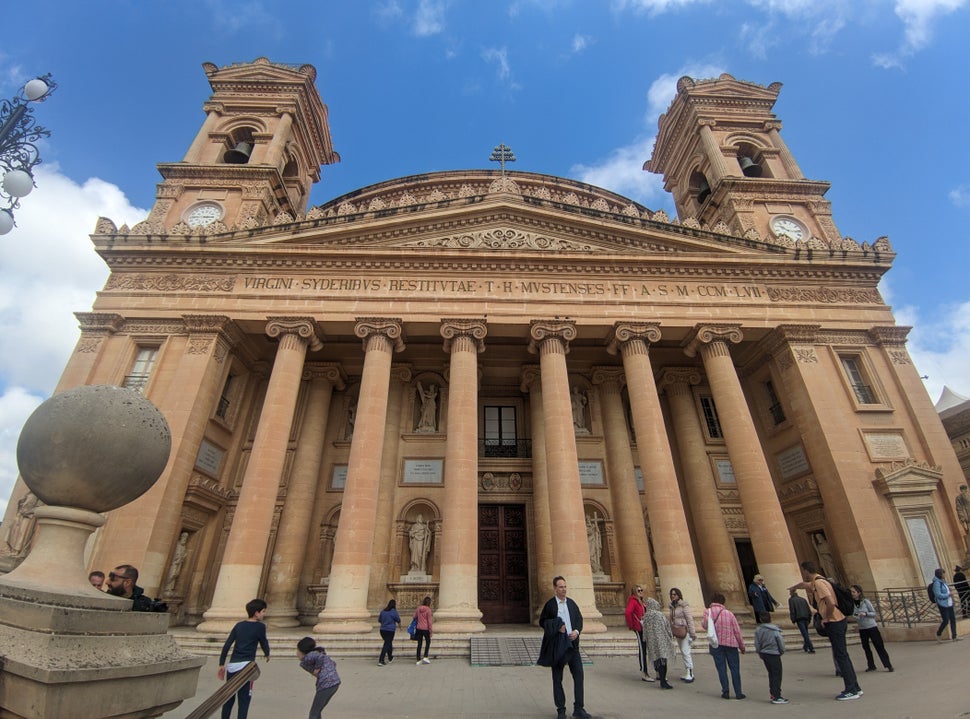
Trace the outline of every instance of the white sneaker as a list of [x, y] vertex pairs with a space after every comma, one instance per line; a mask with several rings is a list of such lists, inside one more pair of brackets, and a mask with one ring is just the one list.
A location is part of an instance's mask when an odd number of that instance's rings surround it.
[[416, 662], [417, 667], [418, 666], [420, 666], [424, 663], [420, 660]]
[[425, 664], [429, 664], [431, 663], [430, 660], [426, 657], [421, 660], [421, 663]]

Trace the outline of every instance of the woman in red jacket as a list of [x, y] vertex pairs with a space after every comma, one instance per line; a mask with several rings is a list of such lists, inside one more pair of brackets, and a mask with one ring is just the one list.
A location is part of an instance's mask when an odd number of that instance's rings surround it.
[[[430, 596], [426, 596], [421, 604], [415, 611], [413, 617], [417, 620], [415, 636], [417, 641], [416, 658], [416, 665], [427, 664], [431, 664], [428, 656], [432, 632], [432, 615], [431, 606], [432, 600]], [[424, 657], [421, 656], [422, 642], [424, 642]]]
[[637, 640], [639, 665], [642, 680], [650, 682], [655, 681], [648, 673], [647, 649], [646, 642], [642, 627], [642, 619], [644, 612], [643, 588], [636, 584], [631, 592], [625, 611], [625, 617], [628, 628], [636, 634]]

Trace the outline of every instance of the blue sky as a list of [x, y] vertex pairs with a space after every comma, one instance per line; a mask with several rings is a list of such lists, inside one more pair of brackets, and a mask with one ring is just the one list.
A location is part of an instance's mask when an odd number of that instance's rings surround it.
[[29, 78], [51, 71], [60, 88], [35, 110], [39, 122], [54, 133], [43, 145], [38, 187], [17, 210], [18, 229], [0, 239], [0, 360], [0, 512], [16, 478], [15, 443], [24, 419], [52, 390], [78, 337], [74, 311], [87, 311], [108, 273], [87, 240], [99, 214], [131, 224], [145, 218], [160, 178], [154, 164], [181, 160], [203, 119], [202, 104], [211, 94], [201, 64], [250, 61], [262, 55], [275, 62], [315, 65], [341, 163], [325, 168], [311, 205], [389, 178], [437, 170], [490, 167], [489, 153], [501, 141], [513, 148], [518, 160], [511, 168], [581, 179], [675, 214], [659, 178], [641, 170], [679, 76], [714, 77], [723, 72], [758, 84], [784, 83], [775, 112], [784, 124], [782, 134], [807, 178], [828, 181], [835, 222], [843, 234], [865, 242], [887, 234], [899, 256], [880, 288], [900, 324], [915, 325], [908, 346], [934, 402], [945, 385], [970, 396], [970, 18], [970, 0], [742, 0], [712, 3], [705, 0], [356, 0], [352, 2], [203, 0], [70, 2], [57, 0], [39, 11], [20, 2], [4, 9], [5, 36], [0, 49], [0, 97], [10, 97]]

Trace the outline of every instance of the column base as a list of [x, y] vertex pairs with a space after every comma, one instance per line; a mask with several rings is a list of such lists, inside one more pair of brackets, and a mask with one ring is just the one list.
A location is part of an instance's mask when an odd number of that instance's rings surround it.
[[277, 628], [293, 628], [301, 625], [296, 610], [289, 610], [273, 615], [270, 614], [271, 608], [266, 615], [264, 620], [267, 626]]
[[356, 610], [339, 610], [329, 611], [325, 610], [318, 615], [318, 622], [313, 628], [313, 633], [328, 634], [363, 634], [373, 632], [376, 628], [376, 624], [369, 612]]
[[486, 628], [481, 620], [482, 614], [476, 607], [467, 607], [469, 608], [440, 609], [433, 613], [435, 633], [459, 634], [478, 633], [484, 632]]
[[204, 621], [195, 627], [195, 630], [200, 633], [213, 634], [227, 634], [234, 627], [236, 623], [245, 619], [245, 613], [240, 614], [238, 611], [233, 611], [215, 608], [211, 608], [203, 614]]

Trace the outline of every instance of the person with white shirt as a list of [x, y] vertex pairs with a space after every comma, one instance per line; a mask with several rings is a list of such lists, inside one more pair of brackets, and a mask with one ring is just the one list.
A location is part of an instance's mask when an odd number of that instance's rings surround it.
[[566, 701], [562, 683], [564, 668], [568, 665], [574, 683], [574, 704], [572, 716], [577, 719], [591, 719], [591, 715], [584, 709], [584, 670], [579, 648], [579, 639], [583, 626], [583, 617], [578, 605], [567, 596], [567, 584], [564, 577], [558, 575], [553, 581], [556, 595], [545, 603], [539, 618], [539, 624], [544, 632], [537, 665], [551, 667], [554, 699], [557, 710], [557, 719], [566, 719]]

